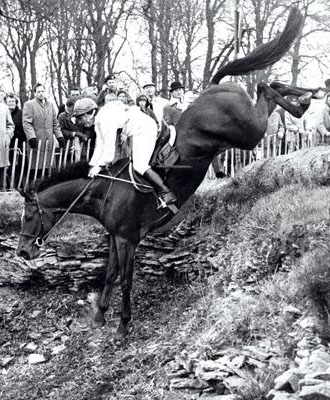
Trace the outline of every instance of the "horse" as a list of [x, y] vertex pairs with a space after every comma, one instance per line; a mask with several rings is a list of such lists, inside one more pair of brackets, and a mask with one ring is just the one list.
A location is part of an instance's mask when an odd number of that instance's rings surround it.
[[[111, 181], [102, 177], [88, 178], [89, 165], [80, 163], [72, 166], [47, 180], [43, 181], [35, 188], [30, 187], [22, 194], [25, 198], [17, 254], [27, 259], [37, 258], [42, 241], [67, 212], [78, 213], [94, 217], [103, 225], [110, 234], [109, 260], [103, 289], [98, 301], [97, 309], [92, 318], [92, 325], [97, 328], [105, 324], [105, 313], [109, 306], [111, 294], [119, 272], [122, 294], [122, 309], [116, 336], [123, 339], [128, 333], [128, 325], [131, 318], [131, 295], [135, 249], [142, 238], [149, 232], [168, 221], [173, 215], [169, 209], [159, 210], [155, 193], [139, 191], [129, 183], [131, 176], [126, 165], [116, 163], [108, 169], [115, 179]], [[233, 147], [247, 150], [253, 149], [262, 138], [266, 131], [268, 117], [277, 104], [296, 116], [301, 116], [307, 109], [311, 98], [319, 97], [319, 90], [292, 87], [276, 82], [270, 85], [263, 83], [258, 84], [256, 105], [244, 89], [234, 82], [219, 83], [223, 76], [245, 74], [258, 69], [262, 69], [276, 62], [287, 52], [298, 33], [302, 23], [302, 16], [298, 9], [292, 8], [283, 32], [268, 43], [264, 44], [245, 57], [231, 62], [219, 69], [213, 78], [210, 85], [182, 114], [176, 127], [177, 133], [174, 145], [179, 155], [176, 168], [169, 169], [165, 181], [177, 198], [177, 205], [179, 209], [196, 190], [204, 178], [211, 162], [220, 152]], [[289, 104], [283, 97], [290, 94], [300, 96], [300, 106]]]

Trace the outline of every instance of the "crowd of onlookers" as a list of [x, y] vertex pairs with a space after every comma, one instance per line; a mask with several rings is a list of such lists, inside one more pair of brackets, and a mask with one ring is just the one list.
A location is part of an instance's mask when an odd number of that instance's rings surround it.
[[[283, 154], [290, 152], [309, 146], [326, 145], [330, 144], [330, 78], [325, 81], [326, 94], [325, 99], [320, 102], [313, 100], [311, 107], [307, 111], [301, 118], [296, 118], [278, 106], [270, 116], [268, 121], [268, 125], [264, 140], [264, 148], [269, 141], [268, 137], [273, 138], [270, 142], [277, 143], [278, 148], [275, 154]], [[297, 96], [286, 96], [286, 100], [298, 106], [299, 102]], [[271, 155], [273, 150], [271, 147], [270, 151]]]
[[[128, 105], [136, 105], [145, 113], [155, 120], [159, 129], [162, 123], [166, 123], [170, 129], [174, 127], [181, 113], [194, 99], [195, 95], [190, 91], [185, 92], [182, 84], [177, 81], [172, 83], [169, 90], [171, 98], [168, 100], [156, 94], [156, 88], [153, 82], [144, 83], [141, 91], [134, 100], [127, 90], [120, 88], [118, 79], [113, 73], [106, 77], [100, 93], [94, 85], [82, 90], [78, 87], [71, 87], [68, 92], [68, 97], [65, 103], [60, 105], [57, 112], [52, 102], [45, 97], [45, 86], [38, 82], [33, 88], [33, 98], [24, 103], [22, 109], [19, 108], [19, 100], [14, 94], [7, 94], [3, 91], [0, 92], [0, 188], [4, 180], [4, 170], [12, 163], [14, 151], [23, 152], [23, 142], [27, 143], [25, 150], [28, 156], [32, 156], [30, 163], [32, 170], [31, 177], [35, 171], [50, 167], [54, 145], [60, 148], [66, 147], [67, 141], [70, 141], [70, 150], [74, 155], [74, 160], [87, 159], [85, 143], [89, 141], [89, 156], [92, 152], [95, 142], [95, 133], [94, 126], [80, 126], [74, 115], [74, 106], [77, 99], [82, 98], [91, 98], [96, 102], [99, 108], [108, 102], [116, 100]], [[120, 136], [118, 145], [120, 147]]]
[[[64, 148], [70, 140], [70, 151], [74, 156], [75, 160], [87, 158], [85, 143], [89, 141], [89, 152], [92, 153], [95, 140], [95, 133], [94, 126], [80, 126], [74, 115], [74, 106], [77, 99], [86, 97], [94, 100], [99, 108], [109, 102], [116, 100], [128, 105], [136, 105], [145, 113], [155, 120], [160, 131], [162, 124], [167, 125], [170, 131], [174, 130], [181, 114], [197, 96], [191, 91], [186, 91], [183, 85], [177, 81], [173, 82], [169, 87], [170, 98], [166, 99], [156, 94], [156, 88], [154, 82], [148, 82], [142, 86], [142, 91], [134, 100], [128, 91], [120, 87], [118, 79], [113, 73], [105, 78], [104, 84], [100, 93], [95, 86], [88, 87], [82, 90], [78, 87], [70, 87], [65, 104], [61, 104], [57, 112], [52, 102], [45, 97], [45, 88], [43, 84], [37, 83], [33, 89], [33, 99], [26, 101], [20, 110], [18, 97], [0, 90], [0, 189], [6, 177], [4, 175], [5, 170], [13, 161], [14, 152], [24, 152], [33, 158], [29, 162], [34, 171], [49, 167], [52, 161], [54, 142], [56, 147]], [[328, 91], [325, 99], [314, 113], [308, 112], [301, 118], [296, 118], [280, 108], [276, 108], [269, 118], [268, 125], [264, 140], [265, 145], [271, 143], [277, 147], [276, 151], [271, 150], [270, 155], [281, 154], [296, 150], [308, 145], [330, 144], [330, 78], [325, 83]], [[212, 164], [218, 177], [223, 175], [223, 169], [219, 161]], [[298, 99], [294, 96], [287, 96], [286, 99], [294, 104]], [[118, 142], [120, 148], [121, 142], [119, 134]], [[16, 158], [16, 163], [20, 162], [20, 157]], [[22, 145], [27, 142], [26, 148]], [[16, 142], [18, 146], [14, 148]]]

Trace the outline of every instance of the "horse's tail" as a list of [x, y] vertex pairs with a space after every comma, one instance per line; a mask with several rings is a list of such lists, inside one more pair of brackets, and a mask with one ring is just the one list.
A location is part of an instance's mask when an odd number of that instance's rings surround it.
[[237, 75], [246, 74], [252, 71], [263, 69], [276, 62], [288, 51], [296, 37], [297, 36], [303, 22], [303, 18], [301, 12], [295, 7], [291, 9], [284, 31], [268, 43], [261, 45], [254, 50], [247, 56], [230, 62], [223, 67], [219, 69], [212, 79], [210, 84], [218, 84], [223, 77], [227, 75]]

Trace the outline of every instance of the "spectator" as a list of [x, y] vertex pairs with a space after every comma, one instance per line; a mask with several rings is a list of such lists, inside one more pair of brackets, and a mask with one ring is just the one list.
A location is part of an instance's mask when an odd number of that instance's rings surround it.
[[[38, 83], [34, 86], [33, 90], [35, 98], [25, 103], [23, 109], [23, 127], [28, 143], [28, 150], [30, 155], [29, 149], [33, 149], [32, 156], [32, 169], [39, 170], [43, 168], [43, 161], [46, 156], [46, 168], [51, 168], [50, 164], [51, 160], [52, 151], [55, 136], [60, 147], [65, 147], [65, 141], [60, 129], [53, 104], [45, 98], [45, 90], [44, 85]], [[40, 142], [40, 155], [39, 162], [37, 165], [37, 152], [38, 142]], [[48, 140], [48, 147], [46, 151], [46, 143]]]
[[330, 143], [330, 91], [326, 96], [325, 103], [317, 115], [316, 124], [316, 134], [315, 145], [320, 145], [324, 144], [329, 145]]
[[[76, 99], [80, 97], [81, 95], [81, 91], [79, 87], [75, 86], [74, 87], [70, 87], [72, 88], [68, 91], [68, 98]], [[65, 104], [61, 104], [58, 109], [58, 116], [63, 112], [65, 111]]]
[[155, 84], [151, 82], [149, 82], [145, 84], [144, 83], [143, 88], [144, 94], [146, 95], [148, 100], [147, 107], [151, 109], [154, 113], [158, 122], [158, 130], [160, 130], [163, 118], [163, 114], [164, 108], [168, 103], [168, 100], [156, 95], [156, 91]]
[[7, 106], [4, 102], [5, 93], [1, 90], [0, 97], [0, 189], [4, 189], [6, 187], [5, 176], [5, 167], [8, 167], [10, 165], [9, 158], [9, 147], [10, 141], [13, 136], [14, 132], [14, 124], [9, 110]]
[[164, 107], [163, 114], [163, 119], [169, 128], [170, 130], [170, 137], [169, 142], [172, 146], [174, 144], [176, 133], [175, 127], [182, 113], [186, 107], [183, 103], [184, 93], [184, 86], [180, 82], [176, 81], [172, 83], [170, 88], [171, 98], [168, 104]]
[[326, 79], [324, 83], [325, 83], [326, 92], [328, 93], [330, 90], [330, 79]]
[[[280, 154], [281, 142], [283, 140], [285, 131], [284, 126], [282, 122], [281, 117], [277, 109], [275, 109], [269, 117], [267, 127], [266, 133], [264, 139], [264, 157], [273, 156], [276, 148], [275, 155]], [[267, 152], [268, 144], [270, 146]], [[276, 150], [279, 149], [279, 151]]]
[[102, 107], [105, 103], [105, 98], [107, 94], [111, 94], [117, 97], [118, 87], [118, 83], [115, 75], [114, 74], [110, 74], [105, 78], [104, 83], [102, 89], [98, 96], [96, 100], [98, 107]]
[[128, 104], [128, 95], [126, 91], [124, 90], [119, 90], [117, 93], [117, 99], [123, 103], [124, 104]]
[[86, 98], [90, 98], [95, 101], [98, 97], [98, 91], [96, 86], [95, 85], [93, 86], [89, 86], [83, 89], [81, 93], [81, 97]]
[[18, 139], [18, 146], [21, 150], [26, 137], [23, 129], [22, 118], [22, 112], [18, 105], [19, 102], [15, 95], [11, 94], [6, 97], [6, 103], [11, 113], [11, 115], [13, 122], [15, 126], [14, 133], [14, 135], [11, 141], [10, 146], [12, 148], [14, 148], [14, 144], [16, 139]]
[[163, 113], [163, 117], [166, 123], [171, 126], [175, 126], [177, 123], [182, 113], [186, 107], [183, 102], [184, 96], [184, 86], [180, 82], [176, 81], [171, 84], [170, 90], [171, 98], [169, 104], [164, 107]]
[[104, 83], [103, 90], [104, 90], [109, 93], [115, 93], [117, 96], [118, 88], [118, 83], [115, 74], [111, 73], [105, 78]]
[[147, 107], [147, 102], [148, 100], [146, 96], [147, 95], [141, 94], [136, 98], [136, 104], [141, 110], [143, 112], [150, 116], [150, 117], [154, 119], [158, 127], [158, 122], [155, 114], [152, 109], [151, 109]]
[[87, 142], [87, 135], [85, 135], [79, 131], [79, 127], [73, 123], [71, 119], [72, 117], [75, 101], [74, 97], [67, 100], [65, 107], [65, 111], [60, 114], [58, 119], [60, 128], [63, 136], [67, 141], [72, 139], [72, 146], [71, 151], [74, 151], [75, 159], [77, 162], [80, 158], [81, 150], [81, 143]]
[[104, 104], [105, 104], [111, 101], [116, 101], [118, 100], [116, 95], [113, 93], [106, 93], [104, 97]]
[[69, 98], [71, 98], [75, 99], [75, 100], [81, 96], [81, 91], [79, 87], [75, 86], [73, 88], [72, 86], [69, 92]]
[[[301, 148], [306, 138], [306, 134], [305, 129], [306, 129], [305, 122], [305, 117], [297, 118], [286, 111], [284, 115], [285, 115], [286, 137], [287, 146], [287, 150], [292, 151], [297, 150]], [[293, 96], [289, 95], [291, 96], [286, 96], [286, 100], [290, 102], [290, 103], [294, 105], [299, 106], [300, 102], [297, 96]]]
[[102, 107], [105, 104], [110, 101], [114, 101], [118, 100], [117, 97], [117, 95], [113, 92], [107, 92], [106, 90], [102, 90], [99, 95], [96, 101], [98, 108]]
[[[18, 100], [15, 95], [11, 94], [6, 97], [6, 103], [11, 113], [11, 115], [14, 125], [14, 135], [10, 142], [9, 161], [12, 166], [12, 164], [14, 159], [15, 151], [17, 155], [16, 158], [16, 163], [17, 167], [15, 171], [16, 178], [20, 172], [20, 169], [22, 165], [22, 156], [23, 144], [26, 139], [22, 123], [22, 112], [18, 105]], [[17, 138], [17, 148], [15, 148], [15, 142]]]
[[184, 100], [183, 98], [184, 108], [186, 108], [194, 101], [196, 97], [194, 93], [192, 92], [194, 91], [186, 91], [184, 94]]

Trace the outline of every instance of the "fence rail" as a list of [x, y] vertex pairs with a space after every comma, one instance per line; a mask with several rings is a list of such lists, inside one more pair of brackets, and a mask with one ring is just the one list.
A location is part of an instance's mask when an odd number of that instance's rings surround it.
[[[8, 153], [10, 162], [10, 166], [4, 167], [2, 176], [0, 179], [0, 191], [19, 189], [25, 189], [30, 182], [34, 182], [39, 178], [49, 177], [55, 171], [59, 171], [64, 168], [67, 164], [83, 160], [89, 161], [93, 152], [93, 144], [90, 139], [84, 143], [79, 143], [78, 139], [71, 140], [67, 140], [65, 148], [59, 148], [56, 141], [50, 145], [49, 141], [43, 142], [40, 140], [36, 149], [30, 149], [24, 141], [20, 148], [16, 139], [13, 147], [5, 149]], [[235, 176], [240, 169], [256, 161], [290, 153], [298, 149], [310, 147], [314, 145], [312, 138], [308, 137], [302, 137], [294, 143], [280, 140], [275, 135], [266, 137], [251, 151], [236, 149], [227, 150], [218, 156], [216, 160], [221, 171], [228, 176]], [[215, 172], [211, 165], [206, 176], [210, 179], [215, 178]]]

